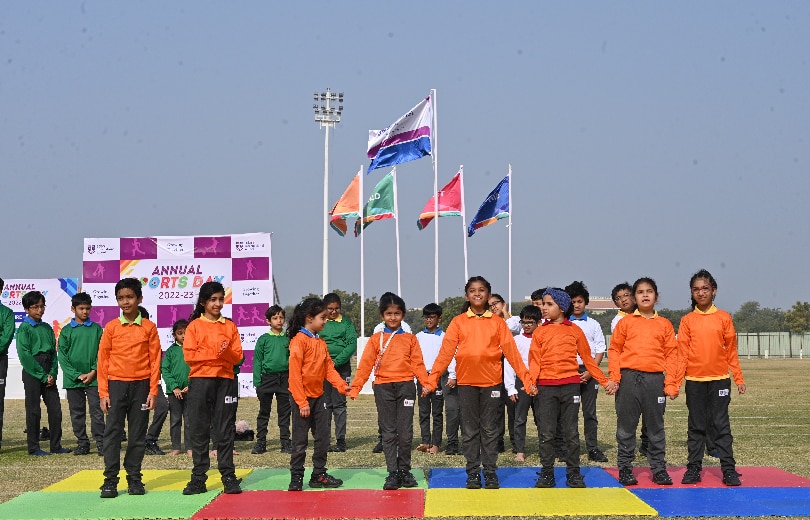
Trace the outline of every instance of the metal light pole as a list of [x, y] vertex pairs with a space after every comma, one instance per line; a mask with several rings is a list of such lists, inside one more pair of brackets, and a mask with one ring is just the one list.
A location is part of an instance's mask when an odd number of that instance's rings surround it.
[[[328, 87], [325, 92], [314, 92], [313, 98], [314, 102], [313, 107], [316, 121], [321, 128], [325, 128], [324, 196], [323, 231], [323, 295], [328, 294], [328, 223], [329, 207], [328, 192], [329, 156], [329, 129], [340, 122], [341, 114], [343, 110], [343, 93], [332, 93]], [[337, 103], [337, 107], [332, 105]]]

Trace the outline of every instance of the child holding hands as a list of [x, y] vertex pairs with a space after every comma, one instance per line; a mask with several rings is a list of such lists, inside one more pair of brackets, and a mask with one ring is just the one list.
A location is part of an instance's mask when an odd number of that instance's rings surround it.
[[431, 390], [419, 343], [413, 334], [406, 333], [400, 328], [406, 312], [405, 300], [395, 294], [388, 292], [381, 296], [379, 307], [381, 317], [386, 325], [382, 331], [372, 335], [359, 363], [356, 376], [351, 386], [350, 396], [354, 401], [371, 373], [375, 376], [373, 387], [387, 468], [389, 474], [384, 483], [383, 490], [395, 490], [401, 487], [416, 487], [417, 483], [411, 471], [411, 446], [413, 438], [413, 420], [416, 391], [413, 380], [416, 376], [422, 385], [422, 394], [426, 396]]

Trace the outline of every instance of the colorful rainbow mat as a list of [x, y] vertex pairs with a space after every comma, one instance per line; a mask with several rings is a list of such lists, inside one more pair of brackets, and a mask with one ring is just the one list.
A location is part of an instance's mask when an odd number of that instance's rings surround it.
[[333, 518], [418, 518], [429, 517], [629, 515], [670, 517], [685, 516], [709, 517], [722, 516], [810, 516], [810, 480], [772, 467], [739, 467], [743, 486], [732, 488], [723, 486], [718, 467], [704, 468], [702, 483], [688, 486], [679, 484], [685, 468], [668, 468], [675, 485], [662, 488], [651, 483], [648, 468], [636, 468], [639, 485], [625, 488], [618, 484], [616, 468], [582, 467], [588, 489], [565, 488], [565, 467], [554, 468], [558, 488], [537, 490], [534, 485], [539, 467], [499, 468], [500, 490], [465, 490], [466, 474], [462, 468], [442, 468], [425, 471], [413, 470], [419, 485], [415, 488], [384, 492], [381, 488], [387, 472], [379, 468], [334, 469], [331, 474], [344, 480], [343, 488], [327, 490], [309, 490], [305, 482], [303, 493], [288, 492], [289, 471], [285, 469], [237, 470], [244, 492], [239, 495], [224, 495], [217, 470], [209, 472], [208, 493], [184, 497], [181, 492], [190, 477], [189, 470], [145, 470], [142, 478], [148, 493], [143, 496], [128, 496], [123, 474], [117, 499], [100, 499], [98, 488], [103, 480], [102, 471], [85, 470], [37, 492], [28, 492], [0, 505], [0, 518], [19, 519], [131, 519], [150, 518], [173, 519]]

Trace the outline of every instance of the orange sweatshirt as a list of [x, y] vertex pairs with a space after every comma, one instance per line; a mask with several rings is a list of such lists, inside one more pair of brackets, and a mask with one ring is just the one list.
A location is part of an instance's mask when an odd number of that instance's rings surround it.
[[502, 359], [504, 355], [528, 390], [532, 381], [511, 333], [505, 321], [487, 310], [481, 317], [469, 310], [453, 318], [447, 329], [440, 349], [431, 371], [429, 385], [435, 389], [439, 380], [455, 355], [457, 382], [460, 385], [487, 387], [498, 385], [503, 382]]
[[135, 322], [129, 323], [122, 316], [109, 322], [105, 327], [99, 345], [97, 368], [98, 389], [100, 397], [109, 397], [109, 380], [126, 381], [150, 380], [149, 395], [157, 396], [157, 388], [160, 381], [161, 347], [156, 325], [147, 319], [138, 318]]
[[729, 378], [729, 368], [737, 385], [745, 384], [739, 362], [737, 348], [737, 338], [731, 315], [727, 311], [719, 310], [713, 305], [706, 313], [696, 309], [683, 317], [680, 323], [678, 337], [679, 363], [675, 381], [679, 388], [684, 378], [694, 381], [709, 381]]
[[308, 405], [307, 398], [317, 398], [323, 394], [323, 383], [326, 378], [340, 393], [345, 393], [346, 382], [335, 369], [334, 364], [329, 354], [326, 342], [318, 337], [312, 337], [303, 332], [299, 332], [290, 342], [289, 375], [289, 390], [297, 405], [301, 408]]
[[221, 378], [234, 379], [234, 366], [242, 360], [243, 354], [240, 334], [234, 322], [221, 317], [216, 321], [209, 320], [204, 315], [190, 322], [186, 330], [183, 348], [184, 358], [190, 369], [189, 378]]
[[677, 344], [671, 322], [655, 313], [653, 317], [646, 318], [637, 310], [619, 321], [612, 335], [608, 352], [608, 362], [610, 381], [621, 382], [621, 369], [626, 368], [644, 372], [665, 372], [665, 394], [678, 394], [675, 379], [678, 363]]
[[[413, 381], [416, 376], [422, 385], [429, 385], [428, 376], [419, 343], [415, 335], [408, 333], [395, 333], [382, 357], [373, 384], [378, 384]], [[352, 398], [356, 397], [369, 377], [377, 361], [381, 350], [380, 340], [384, 346], [392, 335], [380, 331], [369, 338], [358, 366], [350, 394]]]
[[558, 323], [547, 322], [537, 328], [533, 334], [529, 354], [529, 370], [532, 381], [549, 380], [559, 380], [574, 378], [579, 382], [579, 376], [577, 354], [581, 357], [584, 365], [592, 377], [604, 386], [608, 380], [593, 359], [587, 339], [581, 329], [566, 319], [563, 323]]

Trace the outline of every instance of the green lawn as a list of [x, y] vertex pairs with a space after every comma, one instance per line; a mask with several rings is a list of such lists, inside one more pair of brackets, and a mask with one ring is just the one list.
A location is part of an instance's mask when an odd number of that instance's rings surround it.
[[[742, 364], [748, 388], [747, 395], [739, 396], [734, 389], [731, 410], [736, 460], [739, 466], [774, 466], [810, 478], [810, 401], [804, 394], [810, 360], [748, 360], [742, 359]], [[7, 400], [6, 404], [2, 451], [0, 451], [0, 502], [7, 501], [24, 492], [39, 490], [71, 475], [81, 469], [103, 469], [102, 459], [94, 454], [80, 457], [65, 455], [36, 458], [27, 456], [24, 434], [24, 409], [22, 400]], [[349, 404], [348, 452], [329, 455], [329, 467], [385, 467], [383, 455], [370, 453], [376, 441], [376, 410], [371, 396], [362, 396]], [[670, 465], [684, 465], [686, 457], [686, 434], [687, 412], [683, 395], [674, 401], [668, 401], [666, 417], [667, 439], [667, 459]], [[277, 429], [272, 416], [267, 454], [251, 456], [252, 443], [237, 443], [238, 454], [235, 458], [237, 467], [288, 467], [289, 457], [278, 452]], [[615, 466], [615, 417], [612, 398], [601, 392], [597, 403], [600, 422], [599, 434], [600, 444], [610, 460], [605, 466]], [[463, 457], [449, 457], [441, 453], [435, 456], [413, 451], [413, 467], [420, 468], [463, 466]], [[191, 469], [191, 459], [185, 455], [174, 457], [168, 456], [146, 456], [143, 467], [147, 469]], [[240, 400], [238, 418], [246, 420], [254, 430], [258, 403], [254, 397]], [[529, 431], [527, 466], [539, 466], [536, 432]], [[63, 400], [63, 440], [65, 447], [75, 447], [66, 404]], [[161, 435], [161, 446], [169, 452], [168, 420]], [[514, 465], [512, 454], [508, 452], [500, 456], [499, 465], [506, 466]], [[707, 458], [704, 462], [706, 466], [719, 464], [716, 459]], [[414, 448], [418, 443], [418, 424], [414, 426], [416, 437]]]

